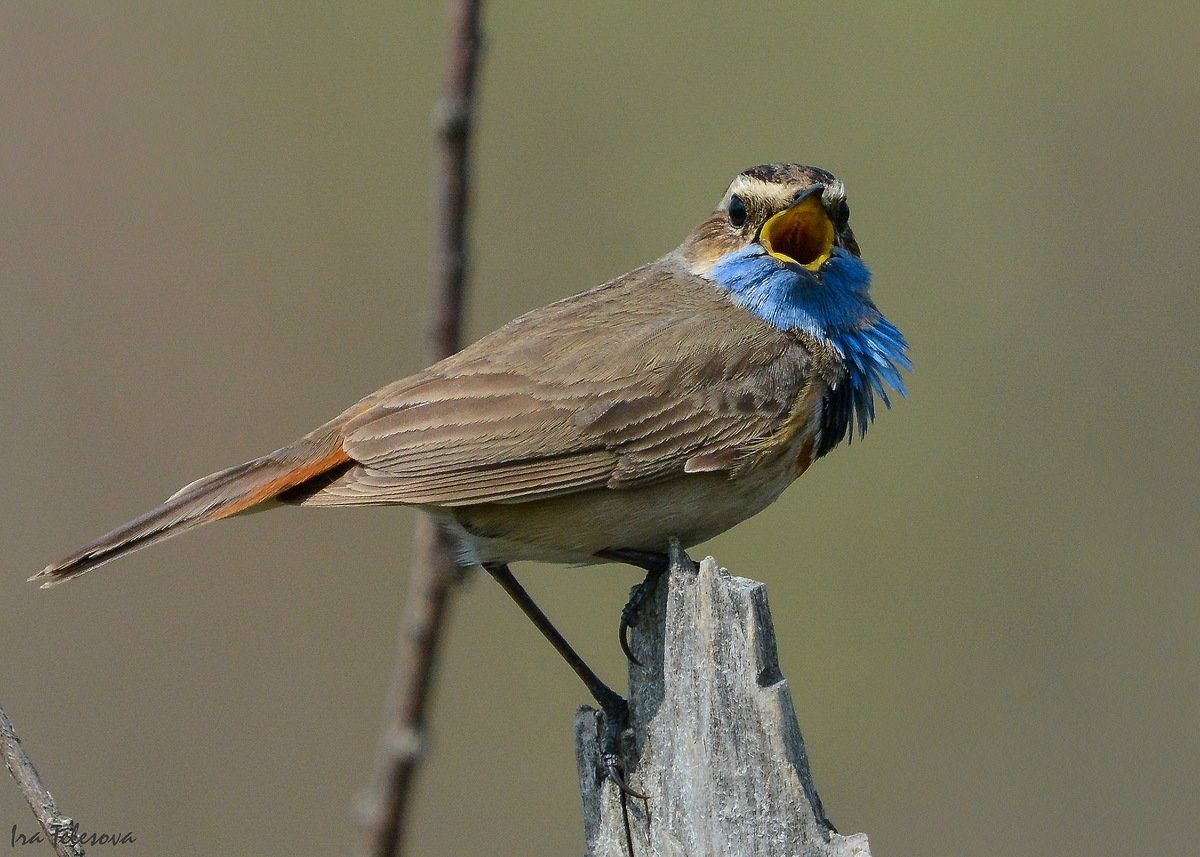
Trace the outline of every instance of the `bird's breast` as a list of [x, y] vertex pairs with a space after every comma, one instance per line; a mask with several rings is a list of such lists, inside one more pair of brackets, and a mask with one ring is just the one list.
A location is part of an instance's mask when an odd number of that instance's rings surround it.
[[815, 457], [816, 442], [815, 437], [809, 436], [802, 444], [796, 457], [794, 465], [795, 475], [797, 478], [805, 472], [812, 463]]

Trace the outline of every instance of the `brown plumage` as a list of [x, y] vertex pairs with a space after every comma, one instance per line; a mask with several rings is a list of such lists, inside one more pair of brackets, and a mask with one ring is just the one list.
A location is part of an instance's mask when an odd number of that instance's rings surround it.
[[270, 454], [213, 474], [186, 486], [159, 506], [92, 542], [34, 576], [31, 580], [46, 578], [42, 587], [64, 582], [119, 557], [200, 525], [245, 511], [320, 474], [326, 473], [349, 461], [336, 430], [327, 429], [309, 435], [293, 444]]
[[[432, 509], [459, 535], [463, 561], [494, 563], [523, 559], [592, 563], [598, 551], [620, 548], [662, 552], [673, 535], [688, 545], [713, 536], [766, 506], [811, 462], [826, 397], [846, 371], [828, 343], [809, 333], [780, 329], [734, 303], [705, 273], [724, 252], [758, 239], [754, 225], [787, 208], [800, 189], [833, 177], [814, 168], [780, 167], [771, 175], [746, 173], [734, 180], [740, 196], [754, 205], [749, 226], [731, 230], [728, 192], [717, 211], [675, 252], [606, 284], [529, 313], [430, 368], [383, 388], [288, 447], [193, 483], [147, 514], [113, 531], [34, 576], [46, 585], [66, 581], [134, 550], [205, 523], [279, 501], [311, 506], [400, 504]], [[840, 247], [854, 240], [845, 222], [838, 230]]]

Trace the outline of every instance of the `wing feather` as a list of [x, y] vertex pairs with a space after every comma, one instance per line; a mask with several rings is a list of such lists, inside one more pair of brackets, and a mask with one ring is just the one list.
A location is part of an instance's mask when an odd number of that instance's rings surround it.
[[518, 502], [592, 489], [635, 487], [701, 469], [735, 469], [746, 454], [760, 449], [788, 425], [791, 408], [810, 378], [811, 358], [801, 341], [732, 304], [712, 285], [683, 271], [668, 258], [586, 293], [529, 313], [432, 368], [370, 396], [342, 428], [344, 449], [357, 464], [294, 500], [321, 505], [396, 503], [454, 506], [493, 502]]

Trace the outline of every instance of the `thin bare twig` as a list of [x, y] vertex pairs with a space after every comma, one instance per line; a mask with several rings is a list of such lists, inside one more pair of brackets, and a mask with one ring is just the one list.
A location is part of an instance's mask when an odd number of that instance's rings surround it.
[[80, 844], [71, 840], [74, 822], [58, 810], [55, 800], [43, 784], [35, 767], [25, 752], [11, 719], [0, 703], [0, 745], [8, 771], [17, 783], [48, 841], [60, 857], [83, 857], [85, 851]]
[[[432, 519], [423, 516], [417, 527], [410, 585], [400, 626], [396, 667], [383, 734], [378, 751], [373, 787], [365, 800], [363, 818], [372, 857], [394, 857], [401, 854], [408, 810], [423, 749], [428, 697], [444, 625], [454, 587], [461, 579], [448, 538]], [[433, 192], [437, 231], [434, 237], [432, 276], [434, 302], [428, 335], [431, 355], [435, 361], [459, 349], [467, 267], [467, 218], [470, 196], [469, 144], [474, 108], [474, 97], [481, 42], [479, 23], [482, 0], [449, 0], [450, 41], [442, 96], [433, 118], [440, 145]]]

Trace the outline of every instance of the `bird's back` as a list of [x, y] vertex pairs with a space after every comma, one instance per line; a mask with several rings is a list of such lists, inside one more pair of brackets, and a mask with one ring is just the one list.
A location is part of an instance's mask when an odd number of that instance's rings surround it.
[[418, 375], [384, 388], [353, 409], [341, 428], [345, 449], [354, 463], [333, 479], [295, 492], [288, 499], [314, 505], [401, 503], [453, 507], [535, 500], [587, 491], [633, 489], [699, 472], [732, 474], [785, 445], [804, 427], [809, 413], [794, 412], [803, 393], [809, 392], [806, 408], [818, 406], [820, 397], [811, 395], [814, 383], [824, 385], [835, 370], [803, 337], [779, 330], [736, 305], [709, 282], [690, 274], [668, 257], [597, 288], [528, 313]]

